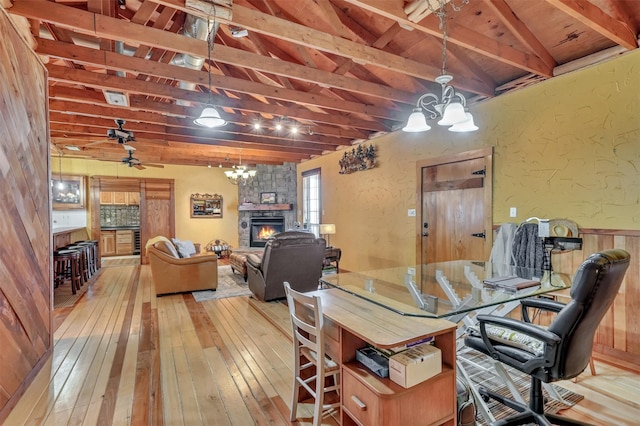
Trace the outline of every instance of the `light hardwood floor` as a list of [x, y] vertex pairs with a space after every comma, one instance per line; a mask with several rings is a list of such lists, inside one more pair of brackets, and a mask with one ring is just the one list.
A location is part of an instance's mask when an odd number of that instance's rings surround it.
[[[9, 425], [111, 425], [273, 425], [290, 424], [288, 406], [291, 392], [292, 362], [287, 309], [280, 303], [262, 304], [247, 297], [240, 297], [196, 303], [190, 294], [155, 297], [149, 267], [125, 264], [104, 267], [87, 292], [72, 309], [59, 313], [53, 356], [25, 393], [4, 424]], [[585, 372], [576, 383], [566, 381], [562, 385], [584, 395], [586, 399], [564, 414], [600, 425], [636, 425], [640, 416], [640, 406], [637, 401], [640, 384], [640, 376], [596, 361], [597, 377]], [[311, 406], [303, 405], [299, 412], [301, 425], [311, 425]], [[326, 424], [336, 425], [335, 419], [329, 416], [324, 419]], [[258, 311], [267, 312], [268, 319]]]

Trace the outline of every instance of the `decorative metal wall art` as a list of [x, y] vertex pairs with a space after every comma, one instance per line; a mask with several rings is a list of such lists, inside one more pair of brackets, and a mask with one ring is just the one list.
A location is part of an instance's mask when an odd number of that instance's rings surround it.
[[343, 156], [339, 161], [340, 169], [339, 174], [350, 174], [359, 171], [367, 170], [375, 167], [375, 160], [376, 154], [375, 147], [372, 145], [367, 146], [360, 145], [356, 148], [354, 148], [350, 151], [346, 151]]

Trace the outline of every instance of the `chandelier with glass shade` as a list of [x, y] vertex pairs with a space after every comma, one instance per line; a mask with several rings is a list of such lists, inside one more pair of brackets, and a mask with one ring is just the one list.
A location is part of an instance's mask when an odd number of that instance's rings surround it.
[[[402, 130], [406, 132], [419, 132], [431, 130], [427, 120], [441, 119], [436, 124], [443, 126], [451, 126], [448, 130], [454, 132], [469, 132], [479, 129], [474, 123], [472, 114], [466, 109], [466, 98], [449, 84], [454, 77], [446, 73], [447, 47], [447, 21], [446, 10], [447, 0], [438, 0], [438, 6], [434, 8], [430, 1], [426, 1], [431, 12], [438, 17], [443, 34], [442, 69], [442, 74], [434, 80], [441, 85], [441, 94], [427, 93], [420, 97], [407, 121], [406, 125]], [[455, 12], [461, 9], [451, 1], [449, 4]], [[467, 4], [469, 0], [463, 0], [463, 4]]]
[[228, 170], [224, 172], [226, 177], [232, 184], [237, 185], [244, 185], [248, 184], [252, 182], [257, 173], [256, 169], [250, 169], [246, 166], [242, 165], [241, 155], [240, 153], [239, 165], [234, 165], [232, 170]]

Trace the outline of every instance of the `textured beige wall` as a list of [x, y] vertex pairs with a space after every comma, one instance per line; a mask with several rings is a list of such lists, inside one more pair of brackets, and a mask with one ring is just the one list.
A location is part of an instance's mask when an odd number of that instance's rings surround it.
[[[379, 154], [375, 169], [348, 175], [338, 175], [338, 163], [342, 150], [298, 165], [298, 179], [303, 171], [319, 167], [322, 171], [324, 222], [336, 224], [336, 233], [330, 241], [343, 249], [342, 267], [354, 271], [414, 263], [416, 249], [415, 218], [407, 217], [407, 209], [416, 208], [416, 161], [487, 147], [494, 147], [494, 224], [509, 221], [520, 222], [531, 216], [573, 219], [583, 228], [640, 229], [640, 52], [632, 52], [610, 61], [484, 102], [471, 108], [480, 131], [469, 134], [456, 134], [435, 128], [423, 134], [407, 134], [399, 131], [373, 140]], [[518, 207], [518, 217], [509, 218], [509, 207]]]
[[[156, 178], [173, 179], [175, 187], [176, 213], [176, 236], [181, 239], [194, 241], [204, 245], [215, 238], [223, 239], [233, 246], [238, 246], [238, 187], [228, 182], [221, 170], [215, 167], [211, 168], [190, 166], [166, 166], [162, 169], [158, 168], [147, 168], [143, 170], [139, 170], [115, 163], [89, 160], [62, 158], [62, 173], [89, 176], [94, 175], [145, 178]], [[195, 193], [216, 193], [223, 196], [223, 219], [203, 218], [190, 218], [190, 195]], [[58, 173], [58, 157], [52, 157], [52, 175]]]

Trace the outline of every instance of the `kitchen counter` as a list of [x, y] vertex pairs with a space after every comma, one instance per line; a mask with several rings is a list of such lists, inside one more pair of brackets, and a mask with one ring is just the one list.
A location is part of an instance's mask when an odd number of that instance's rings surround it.
[[76, 226], [68, 226], [62, 227], [52, 227], [53, 245], [54, 250], [67, 245], [74, 242], [87, 239], [88, 235], [87, 228], [83, 226], [82, 227]]
[[52, 235], [54, 236], [62, 234], [74, 232], [75, 231], [86, 230], [86, 227], [82, 226], [68, 226], [64, 227], [60, 226], [62, 227], [52, 227]]
[[140, 228], [139, 224], [134, 226], [101, 226], [100, 230], [139, 230]]

